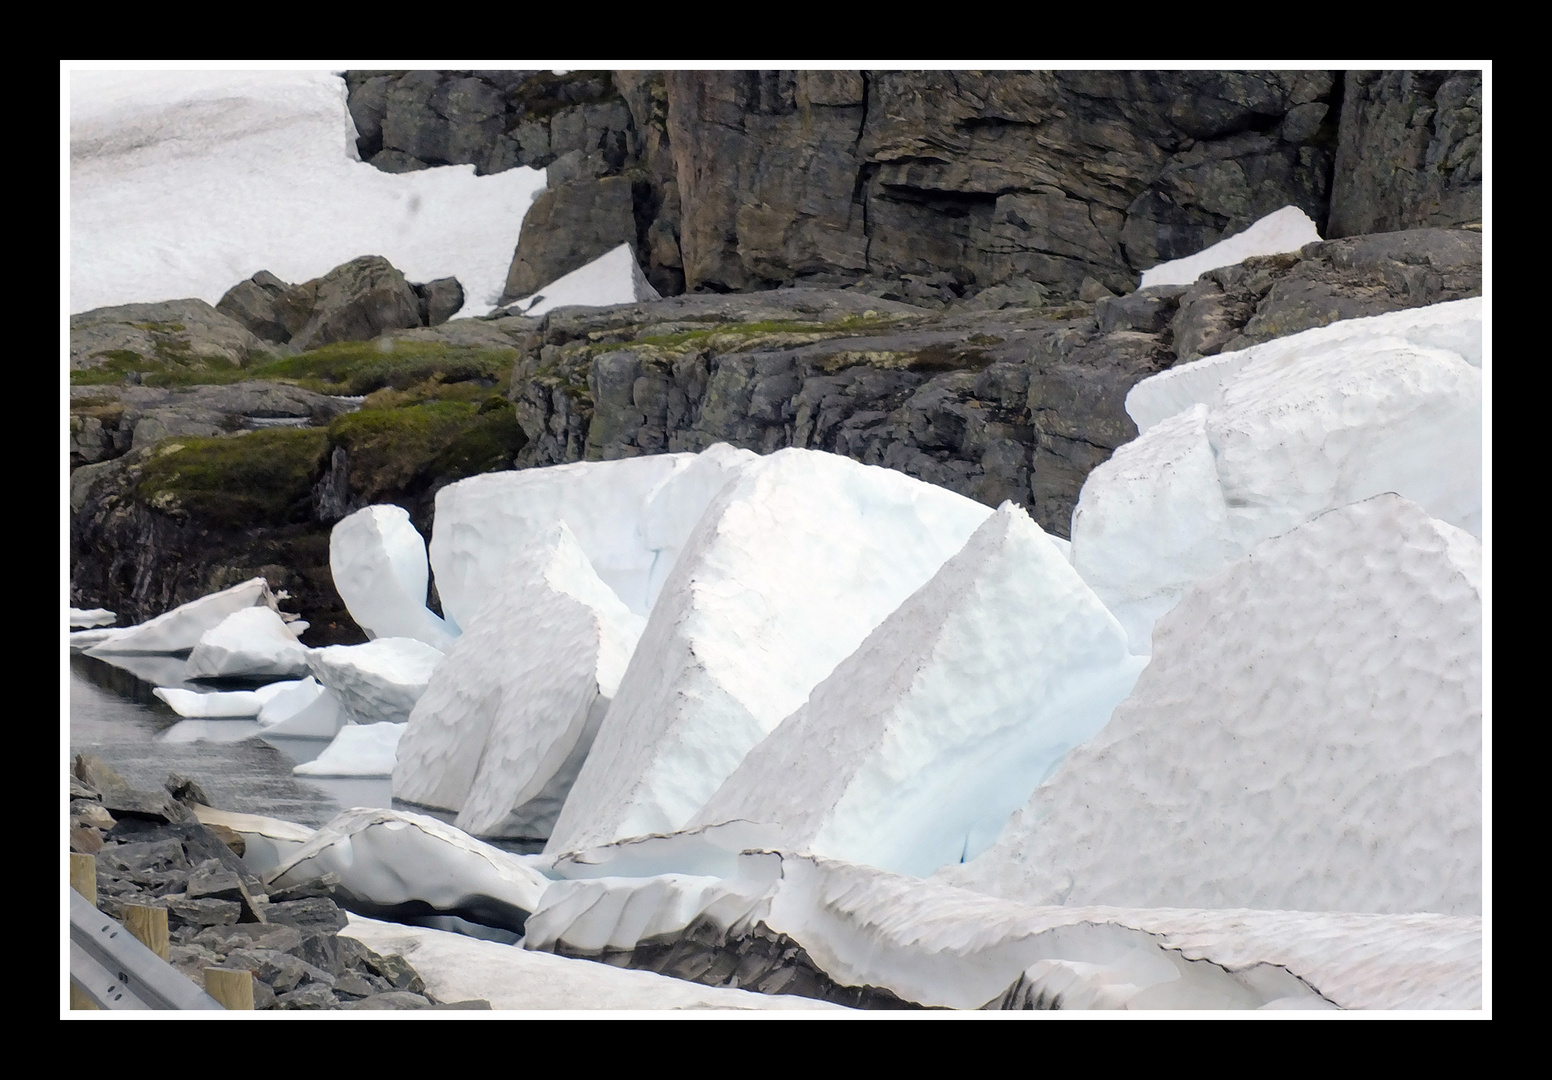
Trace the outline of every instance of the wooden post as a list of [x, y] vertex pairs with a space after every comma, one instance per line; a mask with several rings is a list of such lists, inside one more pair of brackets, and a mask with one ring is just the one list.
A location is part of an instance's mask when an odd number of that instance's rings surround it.
[[132, 935], [164, 961], [170, 961], [170, 946], [167, 908], [143, 905], [125, 905], [123, 923]]
[[[96, 865], [94, 856], [71, 851], [69, 855], [69, 885], [95, 906], [97, 902], [97, 897], [95, 869]], [[98, 1010], [98, 1006], [81, 990], [73, 982], [69, 982], [69, 1006], [71, 1010]]]
[[232, 970], [216, 968], [205, 968], [204, 973], [206, 991], [227, 1010], [254, 1010], [254, 1001], [252, 975], [248, 970]]
[[72, 888], [86, 898], [95, 907], [97, 903], [95, 857], [91, 855], [71, 852], [69, 868], [69, 883]]

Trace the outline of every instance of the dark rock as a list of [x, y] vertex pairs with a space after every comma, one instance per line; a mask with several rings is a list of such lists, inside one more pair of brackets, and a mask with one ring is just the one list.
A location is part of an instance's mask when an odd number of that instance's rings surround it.
[[636, 243], [636, 231], [631, 183], [626, 177], [586, 178], [550, 187], [537, 196], [526, 214], [499, 304], [531, 295], [543, 286], [626, 242]]
[[94, 854], [101, 850], [104, 844], [101, 830], [89, 825], [77, 824], [71, 826], [68, 831], [68, 843], [70, 851], [85, 854]]
[[428, 1007], [433, 1010], [444, 1011], [483, 1011], [492, 1009], [491, 1003], [485, 999], [469, 999], [461, 1001], [437, 1003], [432, 1004]]
[[340, 1007], [340, 1003], [331, 990], [319, 983], [310, 983], [300, 988], [284, 994], [277, 995], [273, 1008], [287, 1010], [310, 1010], [335, 1009]]
[[275, 301], [292, 286], [266, 271], [262, 271], [232, 287], [215, 306], [217, 311], [243, 326], [258, 339], [275, 344], [282, 344], [289, 341], [290, 335], [279, 317]]
[[344, 1004], [341, 1008], [349, 1010], [405, 1010], [426, 1009], [431, 1007], [431, 1002], [425, 997], [419, 994], [400, 990], [396, 990], [374, 995]]
[[364, 961], [367, 970], [372, 974], [384, 979], [397, 990], [402, 990], [417, 994], [423, 992], [424, 988], [423, 980], [408, 962], [401, 956], [394, 954], [385, 957], [367, 949]]
[[70, 365], [72, 372], [112, 364], [127, 370], [135, 365], [176, 367], [209, 364], [236, 367], [265, 351], [265, 344], [240, 324], [200, 299], [184, 299], [156, 303], [134, 304], [95, 309], [70, 316]]
[[[265, 908], [249, 890], [242, 875], [224, 866], [216, 859], [206, 859], [197, 864], [189, 876], [186, 891], [190, 900], [209, 897], [238, 903], [243, 911], [239, 919], [244, 922], [266, 922]], [[249, 875], [249, 880], [255, 880]]]
[[1095, 314], [1102, 334], [1120, 330], [1131, 330], [1146, 333], [1159, 333], [1168, 327], [1177, 308], [1180, 297], [1186, 292], [1188, 287], [1177, 285], [1164, 285], [1141, 289], [1126, 296], [1101, 298], [1095, 306]]
[[253, 923], [240, 923], [231, 925], [212, 926], [194, 936], [193, 943], [204, 946], [224, 955], [238, 948], [259, 948], [274, 949], [281, 952], [293, 952], [302, 946], [304, 936], [296, 928], [277, 924]]
[[363, 256], [332, 270], [323, 277], [290, 288], [275, 299], [275, 309], [294, 346], [304, 351], [335, 342], [371, 340], [390, 330], [421, 326], [420, 300], [401, 273], [380, 256]]
[[423, 284], [411, 284], [418, 299], [418, 311], [421, 324], [430, 327], [441, 325], [446, 322], [461, 309], [465, 301], [464, 289], [455, 277], [446, 277]]
[[257, 949], [237, 948], [227, 954], [223, 966], [250, 970], [255, 978], [271, 986], [278, 996], [296, 989], [303, 982], [320, 985], [332, 990], [335, 982], [333, 976], [290, 954], [272, 949]]
[[174, 799], [187, 806], [196, 804], [210, 806], [210, 798], [198, 781], [170, 772], [163, 786]]
[[348, 917], [332, 900], [325, 897], [312, 897], [281, 902], [271, 902], [266, 909], [266, 920], [294, 926], [308, 932], [323, 930], [339, 930], [348, 925]]
[[193, 927], [218, 927], [235, 925], [244, 911], [240, 902], [215, 898], [179, 899], [168, 897], [166, 903], [170, 917], [175, 923]]
[[297, 884], [277, 889], [269, 894], [272, 907], [313, 898], [331, 898], [335, 889], [340, 886], [340, 877], [331, 871]]
[[1424, 227], [1482, 222], [1482, 72], [1404, 71], [1374, 72], [1354, 71], [1345, 73], [1329, 230], [1324, 235], [1335, 238]]

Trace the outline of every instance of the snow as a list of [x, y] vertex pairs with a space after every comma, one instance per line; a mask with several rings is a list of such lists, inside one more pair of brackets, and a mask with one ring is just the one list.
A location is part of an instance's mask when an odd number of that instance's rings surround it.
[[651, 877], [664, 874], [681, 874], [695, 876], [734, 877], [738, 870], [738, 856], [743, 850], [776, 847], [779, 841], [780, 829], [767, 823], [736, 820], [704, 826], [690, 826], [672, 833], [632, 837], [609, 844], [547, 858], [549, 873], [565, 879], [583, 879], [603, 877]]
[[430, 575], [425, 541], [411, 523], [407, 511], [395, 505], [373, 505], [350, 514], [335, 525], [330, 536], [330, 566], [334, 584], [355, 622], [371, 637], [412, 637], [445, 652], [455, 638], [443, 620], [425, 607]]
[[423, 977], [428, 992], [445, 1001], [487, 999], [494, 1010], [520, 1011], [583, 1010], [762, 1010], [848, 1012], [841, 1006], [791, 995], [768, 995], [745, 990], [702, 986], [648, 971], [624, 969], [589, 961], [524, 950], [444, 931], [406, 926], [350, 915], [350, 923], [340, 934], [355, 938], [381, 955], [402, 954]]
[[116, 613], [102, 608], [83, 610], [70, 607], [69, 612], [69, 626], [74, 627], [93, 627], [110, 626], [116, 619]]
[[219, 625], [204, 633], [188, 658], [186, 675], [189, 679], [244, 676], [285, 676], [306, 674], [308, 670], [308, 649], [300, 644], [291, 630], [276, 611], [263, 605], [242, 609], [226, 617]]
[[386, 777], [393, 774], [398, 744], [406, 726], [401, 723], [384, 722], [372, 724], [346, 724], [339, 729], [333, 740], [316, 759], [293, 766], [294, 775], [329, 777]]
[[563, 521], [580, 544], [595, 572], [635, 614], [646, 614], [648, 586], [657, 557], [643, 533], [642, 503], [667, 477], [689, 466], [695, 454], [666, 454], [603, 462], [581, 462], [550, 467], [483, 474], [448, 485], [437, 493], [430, 559], [445, 615], [461, 627], [479, 611], [490, 587], [520, 550]]
[[267, 884], [278, 887], [300, 884], [331, 872], [340, 876], [342, 889], [360, 901], [387, 909], [423, 904], [447, 913], [478, 908], [486, 912], [491, 924], [520, 930], [523, 917], [533, 910], [549, 881], [521, 860], [430, 817], [386, 809], [358, 808], [345, 810], [323, 826], [293, 856], [269, 874]]
[[1209, 399], [1153, 425], [1089, 474], [1071, 524], [1074, 566], [1128, 629], [1134, 652], [1147, 653], [1152, 622], [1175, 602], [1184, 587], [1254, 546], [1326, 510], [1390, 490], [1414, 500], [1434, 516], [1478, 535], [1481, 531], [1483, 426], [1482, 372], [1452, 349], [1427, 346], [1432, 326], [1447, 345], [1471, 338], [1469, 309], [1438, 314], [1423, 309], [1410, 336], [1375, 336], [1359, 332], [1314, 337], [1298, 347], [1262, 350], [1233, 370], [1233, 360], [1217, 366], [1225, 374]]
[[944, 875], [954, 883], [1028, 902], [1473, 915], [1482, 911], [1482, 654], [1481, 545], [1475, 538], [1394, 495], [1383, 495], [1321, 516], [1260, 546], [1226, 569], [1194, 585], [1155, 629], [1153, 660], [1102, 734], [1071, 754], [981, 857]]
[[518, 553], [506, 571], [488, 583], [486, 603], [450, 649], [410, 716], [393, 784], [396, 799], [459, 811], [458, 827], [475, 834], [505, 833], [539, 838], [547, 836], [616, 689], [644, 625], [596, 575], [571, 530], [560, 521]]
[[192, 650], [205, 632], [216, 627], [229, 615], [243, 609], [272, 602], [265, 578], [254, 578], [235, 586], [197, 599], [140, 624], [126, 628], [87, 649], [87, 654], [95, 656], [138, 653], [173, 653]]
[[443, 653], [420, 641], [409, 638], [380, 638], [375, 641], [353, 646], [337, 645], [308, 651], [308, 663], [313, 675], [325, 686], [336, 693], [347, 710], [359, 723], [390, 722], [402, 723], [407, 719], [415, 703], [424, 692], [434, 669], [443, 657]]
[[980, 853], [1069, 749], [1096, 733], [1130, 690], [1145, 661], [1128, 654], [1126, 633], [1023, 509], [1006, 502], [935, 575], [882, 622], [812, 693], [806, 702], [752, 750], [712, 798], [689, 820], [692, 825], [735, 819], [779, 823], [782, 846], [920, 876]]
[[303, 688], [273, 700], [259, 713], [258, 722], [266, 726], [263, 734], [267, 737], [332, 738], [350, 722], [350, 716], [339, 694], [319, 684], [310, 675], [303, 683]]
[[1190, 285], [1202, 274], [1210, 270], [1235, 264], [1253, 256], [1295, 252], [1305, 245], [1322, 240], [1312, 219], [1296, 206], [1287, 206], [1256, 221], [1241, 232], [1228, 237], [1191, 256], [1165, 262], [1142, 272], [1139, 288], [1161, 285]]
[[710, 504], [671, 570], [597, 738], [559, 817], [547, 850], [556, 852], [683, 826], [754, 746], [806, 700], [813, 687], [860, 644], [870, 631], [956, 552], [992, 511], [963, 497], [898, 473], [819, 452], [787, 448], [743, 466]]
[[258, 718], [269, 703], [303, 685], [301, 681], [273, 683], [253, 691], [231, 691], [202, 693], [181, 688], [155, 687], [152, 693], [163, 701], [179, 715], [188, 718]]
[[510, 305], [510, 309], [535, 318], [555, 308], [567, 306], [603, 306], [661, 299], [661, 295], [645, 278], [628, 243], [624, 243], [581, 267], [555, 280], [528, 297], [524, 297]]
[[415, 283], [455, 275], [468, 297], [462, 315], [489, 311], [503, 289], [525, 212], [546, 181], [543, 172], [522, 167], [478, 178], [471, 164], [390, 175], [358, 160], [344, 82], [338, 73], [319, 71], [131, 71], [77, 70], [70, 73], [70, 311], [194, 296], [213, 304], [230, 288], [263, 268], [292, 283], [303, 283], [363, 254], [382, 255]]

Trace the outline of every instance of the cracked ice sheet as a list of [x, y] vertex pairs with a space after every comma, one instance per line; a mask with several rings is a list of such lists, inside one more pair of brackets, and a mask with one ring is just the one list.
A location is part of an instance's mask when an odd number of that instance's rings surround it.
[[647, 1010], [793, 1010], [850, 1013], [854, 1010], [818, 1000], [784, 995], [766, 995], [743, 990], [707, 987], [646, 971], [617, 968], [593, 961], [569, 959], [447, 932], [368, 919], [352, 914], [349, 926], [340, 932], [383, 954], [399, 953], [419, 971], [429, 992], [440, 1000], [487, 999], [494, 1010], [642, 1011]]
[[365, 253], [382, 255], [414, 282], [456, 275], [468, 298], [461, 315], [484, 314], [500, 295], [528, 205], [545, 184], [544, 171], [520, 167], [480, 178], [469, 164], [390, 175], [358, 160], [343, 78], [326, 70], [76, 71], [69, 78], [71, 138], [70, 312], [105, 306], [195, 296], [214, 305], [229, 288], [263, 268], [292, 283], [305, 282]]

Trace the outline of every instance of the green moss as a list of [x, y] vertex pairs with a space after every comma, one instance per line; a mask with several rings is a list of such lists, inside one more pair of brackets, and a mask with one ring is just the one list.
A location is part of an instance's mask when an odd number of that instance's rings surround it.
[[899, 321], [880, 316], [857, 315], [826, 323], [785, 320], [772, 320], [743, 323], [718, 323], [703, 328], [662, 335], [650, 335], [630, 340], [593, 344], [588, 347], [594, 355], [617, 350], [642, 347], [670, 352], [683, 352], [715, 338], [730, 339], [725, 344], [734, 349], [746, 349], [768, 338], [784, 335], [800, 335], [816, 340], [840, 336], [856, 336], [894, 328]]
[[507, 378], [518, 354], [516, 348], [478, 348], [454, 346], [432, 341], [401, 341], [386, 339], [392, 346], [386, 349], [378, 341], [336, 343], [295, 356], [248, 365], [244, 378], [285, 380], [325, 393], [362, 395], [388, 387], [404, 391], [439, 374], [445, 384], [469, 381], [501, 381]]
[[349, 459], [351, 492], [370, 502], [381, 501], [387, 496], [418, 493], [437, 480], [450, 480], [509, 467], [512, 457], [527, 442], [510, 403], [496, 397], [498, 404], [487, 399], [479, 405], [465, 401], [438, 401], [398, 408], [368, 408], [336, 418], [327, 429], [330, 443], [346, 448]]
[[189, 515], [216, 527], [275, 526], [305, 520], [310, 510], [312, 489], [322, 472], [328, 454], [328, 436], [322, 429], [272, 429], [226, 437], [166, 439], [142, 465], [135, 496], [148, 505], [164, 512]]

